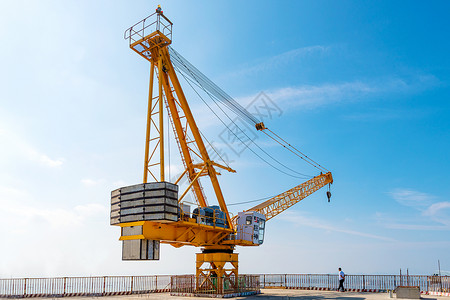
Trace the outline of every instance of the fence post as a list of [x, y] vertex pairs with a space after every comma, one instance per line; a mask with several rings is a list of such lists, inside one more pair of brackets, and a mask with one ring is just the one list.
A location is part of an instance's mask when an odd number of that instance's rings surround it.
[[24, 281], [24, 292], [23, 290], [24, 297], [27, 293], [27, 278], [25, 278]]
[[284, 283], [284, 287], [287, 287], [287, 274], [285, 274]]
[[363, 283], [363, 292], [365, 289], [365, 275], [362, 275]]
[[157, 292], [158, 288], [158, 275], [155, 275], [155, 289]]
[[63, 282], [63, 295], [67, 294], [66, 293], [66, 281], [67, 277], [64, 277]]
[[133, 292], [133, 286], [134, 280], [134, 276], [131, 276], [131, 284], [130, 288], [131, 290], [130, 291], [132, 295]]
[[266, 276], [264, 273], [263, 278], [263, 286], [265, 289], [266, 285]]
[[101, 294], [105, 295], [106, 289], [106, 276], [104, 276], [103, 279], [103, 293]]

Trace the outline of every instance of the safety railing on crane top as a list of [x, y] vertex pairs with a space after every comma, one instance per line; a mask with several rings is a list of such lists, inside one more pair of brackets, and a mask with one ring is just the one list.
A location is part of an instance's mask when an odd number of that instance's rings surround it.
[[129, 40], [130, 45], [142, 39], [153, 32], [158, 31], [165, 35], [168, 39], [172, 40], [172, 29], [173, 23], [166, 17], [161, 13], [155, 12], [149, 16], [127, 29], [124, 34], [124, 39]]
[[[152, 276], [112, 276], [78, 277], [34, 278], [18, 278], [0, 279], [0, 298], [51, 297], [92, 296], [122, 295], [169, 292], [174, 293], [197, 293], [197, 284], [195, 275], [154, 275]], [[336, 290], [338, 286], [338, 275], [334, 274], [258, 274], [254, 275], [239, 275], [237, 287], [232, 287], [230, 279], [217, 279], [209, 285], [210, 289], [202, 289], [201, 293], [210, 295], [239, 292], [243, 293], [265, 288], [307, 289], [312, 290]], [[450, 276], [404, 275], [346, 275], [345, 287], [348, 291], [365, 292], [386, 292], [394, 290], [399, 286], [419, 286], [421, 293], [445, 296], [450, 296]]]

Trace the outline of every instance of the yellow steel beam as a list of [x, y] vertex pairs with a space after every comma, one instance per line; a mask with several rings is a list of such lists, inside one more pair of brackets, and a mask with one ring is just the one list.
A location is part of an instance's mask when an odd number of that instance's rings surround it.
[[234, 231], [230, 230], [232, 229], [211, 226], [190, 222], [181, 221], [165, 223], [148, 221], [138, 221], [140, 222], [121, 223], [120, 227], [139, 226], [143, 226], [142, 234], [138, 235], [122, 236], [121, 235], [120, 240], [148, 239], [153, 240], [159, 240], [162, 242], [177, 245], [190, 245], [199, 247], [200, 246], [217, 246], [218, 243]]
[[176, 93], [178, 97], [179, 102], [183, 110], [190, 128], [195, 140], [198, 147], [203, 160], [207, 164], [210, 179], [217, 199], [221, 210], [225, 213], [227, 220], [227, 224], [233, 229], [233, 225], [221, 190], [213, 165], [209, 163], [210, 159], [202, 138], [195, 121], [189, 106], [174, 69], [172, 64], [170, 61], [170, 56], [167, 48], [162, 48], [161, 52], [164, 57], [167, 64], [167, 72], [170, 79], [172, 83]]
[[201, 169], [194, 178], [186, 189], [184, 193], [179, 197], [178, 202], [180, 202], [184, 197], [189, 190], [192, 186], [198, 179], [202, 173], [206, 168], [206, 166], [202, 169]]
[[[233, 169], [229, 167], [225, 166], [224, 166], [213, 161], [208, 162], [212, 165], [228, 171], [232, 173], [236, 173], [237, 172]], [[199, 168], [201, 168], [206, 164], [202, 163], [200, 164], [194, 164], [194, 167]], [[221, 173], [215, 172], [219, 174]]]
[[186, 168], [176, 181], [175, 180], [174, 184], [178, 184], [178, 183], [187, 172], [189, 170]]
[[163, 117], [164, 113], [163, 106], [163, 85], [161, 77], [161, 75], [163, 72], [163, 64], [162, 57], [159, 57], [158, 62], [158, 79], [159, 85], [158, 83], [159, 89], [159, 123], [160, 145], [160, 181], [165, 181], [165, 175], [164, 154], [164, 126]]
[[232, 173], [236, 173], [236, 170], [233, 169], [227, 166], [224, 166], [220, 164], [213, 161], [211, 161], [211, 164], [215, 166], [223, 169], [228, 171]]
[[260, 213], [266, 216], [266, 221], [269, 220], [287, 209], [305, 198], [316, 191], [328, 184], [332, 184], [333, 180], [331, 172], [327, 172], [329, 173], [319, 175], [295, 187], [272, 198], [262, 203], [245, 211], [255, 211]]
[[148, 174], [149, 154], [150, 134], [152, 114], [153, 88], [154, 69], [155, 65], [153, 61], [151, 64], [150, 71], [150, 79], [149, 90], [148, 103], [147, 122], [146, 133], [145, 154], [145, 159], [144, 168], [143, 183], [147, 183]]
[[199, 206], [206, 207], [207, 205], [206, 200], [200, 185], [198, 181], [194, 180], [196, 174], [195, 169], [189, 148], [187, 145], [186, 134], [187, 127], [183, 128], [183, 126], [180, 119], [180, 115], [175, 101], [167, 74], [165, 72], [159, 75], [163, 83], [164, 90], [166, 94], [166, 98], [174, 126], [176, 135], [180, 144], [182, 159], [184, 160], [190, 182], [193, 183], [194, 192], [199, 202]]
[[[210, 287], [214, 287], [217, 289], [217, 293], [223, 293], [223, 281], [228, 280], [232, 286], [237, 286], [238, 282], [238, 253], [196, 253], [196, 277], [198, 289], [206, 288], [208, 282]], [[217, 279], [217, 285], [213, 284], [212, 278]], [[224, 268], [228, 262], [231, 266], [231, 268]]]
[[[141, 56], [145, 59], [149, 61], [153, 60], [154, 56], [154, 50], [160, 47], [164, 47], [171, 44], [171, 40], [159, 31], [156, 31], [135, 42], [130, 45], [130, 48]], [[144, 53], [149, 51], [153, 53], [150, 58]]]

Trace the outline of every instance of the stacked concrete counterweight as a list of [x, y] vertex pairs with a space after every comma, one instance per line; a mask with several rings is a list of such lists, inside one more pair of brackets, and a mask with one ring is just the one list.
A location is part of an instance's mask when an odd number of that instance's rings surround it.
[[175, 222], [178, 220], [178, 186], [174, 184], [166, 182], [154, 182], [123, 187], [115, 190], [111, 192], [111, 225], [116, 225], [120, 223], [124, 223], [140, 221]]
[[[155, 182], [122, 187], [111, 192], [111, 225], [117, 225], [121, 223], [126, 223], [142, 221], [152, 221], [165, 223], [178, 221], [179, 210], [178, 201], [178, 186], [174, 184], [166, 182]], [[131, 239], [129, 240], [123, 240], [122, 255], [122, 260], [159, 260], [160, 254], [160, 240], [138, 239]], [[130, 226], [122, 228], [122, 236], [143, 235], [143, 230], [142, 226]]]

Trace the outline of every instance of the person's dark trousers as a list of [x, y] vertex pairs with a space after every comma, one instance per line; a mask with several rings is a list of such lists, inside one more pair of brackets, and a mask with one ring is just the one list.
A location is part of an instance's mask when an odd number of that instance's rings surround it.
[[343, 291], [345, 291], [344, 286], [343, 287], [344, 281], [346, 279], [342, 279], [340, 280], [339, 281], [339, 286], [338, 291], [340, 291], [342, 287], [342, 292]]

